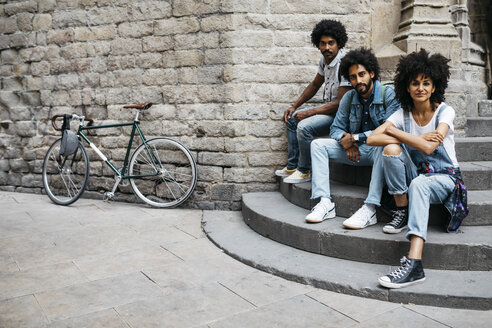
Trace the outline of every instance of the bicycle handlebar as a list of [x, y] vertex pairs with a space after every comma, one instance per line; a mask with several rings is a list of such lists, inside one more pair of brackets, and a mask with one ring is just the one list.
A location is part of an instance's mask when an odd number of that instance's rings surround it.
[[[84, 121], [84, 120], [88, 122], [87, 126], [91, 126], [92, 125], [94, 121], [93, 120], [89, 118], [85, 118], [85, 116], [79, 116], [75, 114], [71, 114], [73, 115], [68, 115], [70, 119], [76, 119], [82, 122]], [[61, 131], [61, 127], [58, 127], [56, 123], [56, 120], [65, 116], [65, 114], [57, 114], [59, 115], [54, 115], [51, 120], [52, 125], [55, 130], [57, 131]]]

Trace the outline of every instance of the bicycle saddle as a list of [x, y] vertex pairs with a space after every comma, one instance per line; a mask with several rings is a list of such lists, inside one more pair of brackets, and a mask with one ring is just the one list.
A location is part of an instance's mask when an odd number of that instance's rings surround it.
[[133, 108], [141, 110], [145, 110], [150, 108], [153, 104], [150, 102], [148, 102], [148, 103], [132, 105], [126, 105], [122, 107], [125, 108]]

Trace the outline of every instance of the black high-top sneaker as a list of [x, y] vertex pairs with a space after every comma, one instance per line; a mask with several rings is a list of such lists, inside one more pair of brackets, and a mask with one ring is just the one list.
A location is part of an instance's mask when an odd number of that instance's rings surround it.
[[397, 210], [395, 210], [391, 211], [392, 217], [392, 221], [387, 224], [383, 227], [383, 232], [393, 234], [399, 233], [404, 229], [407, 227], [408, 219], [408, 207], [404, 207], [406, 208], [397, 208]]
[[408, 286], [425, 281], [425, 276], [421, 260], [411, 259], [404, 256], [400, 261], [401, 264], [400, 267], [387, 275], [379, 278], [378, 280], [381, 285], [388, 288], [400, 288]]

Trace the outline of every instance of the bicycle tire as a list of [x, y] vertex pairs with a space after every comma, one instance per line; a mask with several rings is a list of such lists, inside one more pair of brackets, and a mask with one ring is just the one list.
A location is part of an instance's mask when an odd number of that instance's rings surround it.
[[[170, 208], [179, 206], [189, 198], [196, 186], [197, 180], [197, 170], [196, 163], [190, 151], [182, 144], [172, 139], [164, 137], [159, 137], [148, 140], [137, 147], [131, 157], [129, 168], [129, 175], [142, 175], [158, 173], [158, 175], [139, 178], [130, 178], [130, 184], [135, 194], [146, 203], [152, 206], [164, 208]], [[155, 161], [152, 161], [146, 144], [152, 151]], [[157, 168], [152, 162], [156, 162]]]
[[44, 189], [49, 198], [55, 203], [59, 205], [70, 205], [80, 198], [84, 191], [88, 183], [90, 168], [89, 158], [85, 148], [80, 141], [74, 154], [66, 156], [59, 155], [61, 137], [51, 145], [44, 159], [43, 164], [42, 177]]

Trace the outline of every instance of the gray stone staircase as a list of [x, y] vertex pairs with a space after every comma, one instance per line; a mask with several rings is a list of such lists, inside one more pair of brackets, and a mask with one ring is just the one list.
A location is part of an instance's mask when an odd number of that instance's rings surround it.
[[[466, 130], [468, 138], [456, 138], [457, 155], [469, 195], [470, 213], [457, 233], [445, 233], [443, 226], [443, 206], [432, 206], [429, 226], [428, 239], [424, 248], [423, 260], [427, 278], [426, 283], [399, 290], [388, 290], [378, 286], [377, 277], [388, 272], [408, 250], [409, 244], [403, 234], [389, 235], [382, 233], [382, 226], [389, 218], [384, 212], [378, 211], [378, 224], [362, 230], [349, 230], [342, 227], [343, 220], [352, 214], [362, 205], [367, 193], [371, 167], [354, 167], [337, 163], [330, 163], [333, 199], [336, 205], [337, 217], [319, 224], [309, 224], [304, 221], [305, 216], [318, 200], [310, 200], [311, 183], [293, 185], [285, 184], [280, 179], [280, 190], [276, 192], [243, 193], [242, 206], [243, 222], [224, 218], [221, 225], [234, 227], [235, 238], [229, 238], [216, 219], [204, 220], [205, 230], [213, 241], [231, 255], [251, 265], [293, 280], [340, 292], [398, 302], [409, 302], [428, 305], [482, 309], [492, 309], [492, 101], [481, 101], [479, 109], [479, 117], [469, 119]], [[318, 272], [312, 261], [316, 261], [323, 272]], [[315, 272], [302, 270], [302, 264]], [[283, 255], [283, 260], [274, 258]], [[441, 279], [449, 280], [445, 284]]]

